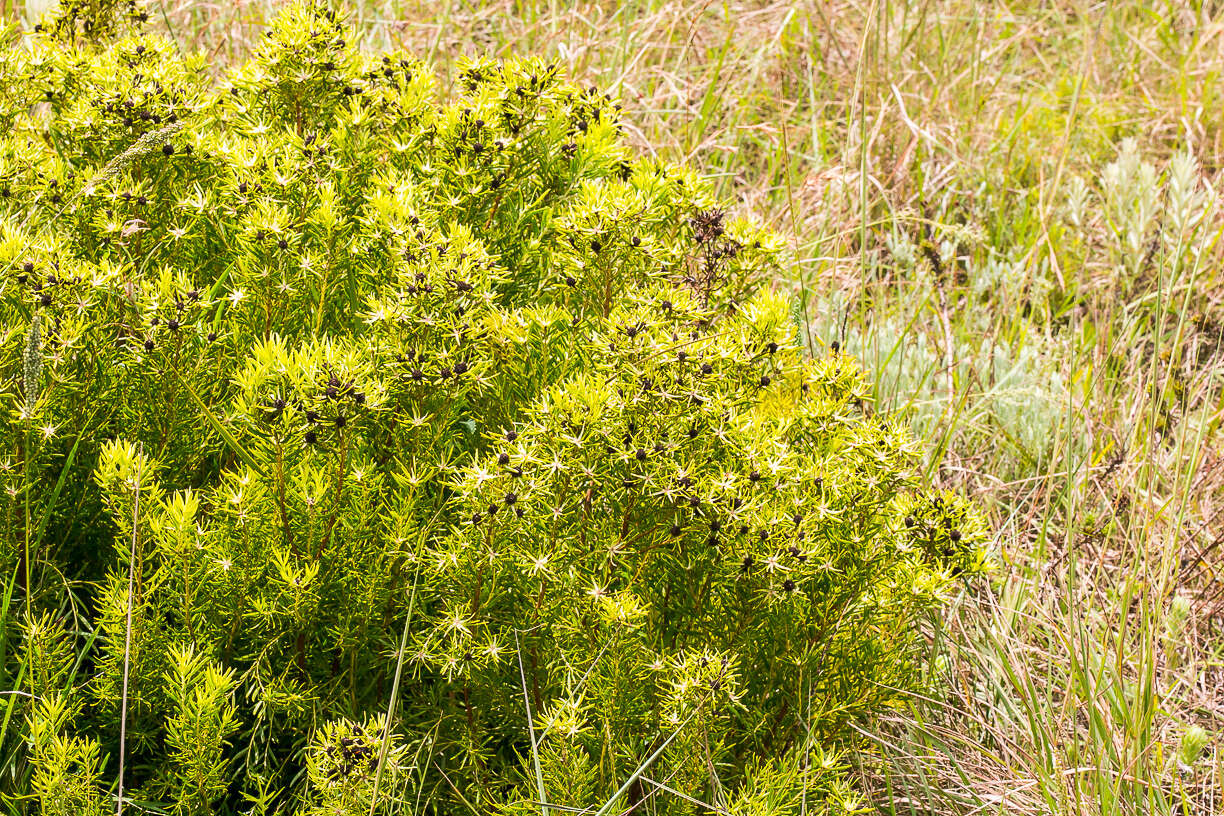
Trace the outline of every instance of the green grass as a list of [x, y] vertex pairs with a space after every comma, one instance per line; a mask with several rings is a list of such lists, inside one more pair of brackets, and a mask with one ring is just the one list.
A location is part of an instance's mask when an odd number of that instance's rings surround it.
[[[794, 250], [789, 279], [812, 332], [812, 349], [835, 342], [859, 356], [872, 373], [878, 409], [905, 413], [933, 452], [925, 467], [933, 483], [969, 490], [989, 509], [997, 530], [999, 568], [991, 586], [969, 585], [951, 617], [930, 622], [931, 664], [944, 692], [860, 727], [874, 749], [857, 760], [873, 806], [883, 813], [1209, 814], [1224, 810], [1224, 639], [1220, 629], [1224, 464], [1220, 426], [1224, 323], [1220, 275], [1224, 217], [1215, 201], [1224, 148], [1221, 108], [1224, 8], [1194, 2], [973, 2], [969, 0], [813, 0], [770, 4], [657, 0], [595, 3], [366, 0], [355, 12], [372, 48], [401, 44], [435, 60], [445, 84], [460, 54], [555, 54], [581, 82], [617, 90], [639, 148], [691, 163], [717, 179], [720, 191], [788, 237]], [[203, 48], [222, 66], [260, 36], [275, 4], [266, 0], [151, 3], [182, 49]]]

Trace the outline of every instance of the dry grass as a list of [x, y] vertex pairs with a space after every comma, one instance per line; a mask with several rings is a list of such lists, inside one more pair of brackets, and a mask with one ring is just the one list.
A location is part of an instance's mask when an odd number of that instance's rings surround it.
[[[991, 585], [968, 587], [952, 618], [931, 623], [932, 695], [863, 728], [870, 746], [859, 767], [874, 806], [887, 813], [1216, 813], [1224, 809], [1224, 634], [1224, 504], [1224, 456], [1220, 431], [1224, 322], [1220, 276], [1224, 214], [1216, 203], [1224, 157], [1224, 10], [1209, 2], [974, 2], [970, 0], [841, 0], [765, 3], [664, 0], [594, 3], [365, 0], [355, 12], [372, 48], [403, 46], [435, 60], [444, 85], [461, 54], [552, 53], [582, 82], [618, 90], [638, 147], [703, 169], [738, 207], [768, 221], [794, 243], [793, 279], [816, 344], [836, 341], [858, 354], [873, 373], [880, 407], [907, 412], [928, 443], [930, 479], [978, 494], [997, 522], [1000, 570]], [[221, 66], [249, 49], [277, 4], [269, 0], [167, 1], [158, 15], [184, 49], [204, 49]], [[1195, 753], [1193, 725], [1207, 731], [1202, 751]]]

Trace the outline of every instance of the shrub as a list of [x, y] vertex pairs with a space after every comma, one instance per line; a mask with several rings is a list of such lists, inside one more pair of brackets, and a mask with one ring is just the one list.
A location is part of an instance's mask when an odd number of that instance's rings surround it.
[[176, 813], [368, 813], [394, 810], [537, 812], [548, 805], [689, 812], [695, 797], [747, 814], [855, 807], [838, 755], [853, 743], [847, 721], [900, 701], [921, 682], [919, 621], [940, 606], [961, 573], [981, 568], [985, 528], [964, 499], [918, 489], [915, 443], [897, 423], [871, 412], [862, 371], [844, 354], [807, 355], [791, 302], [769, 286], [780, 271], [781, 240], [755, 224], [731, 218], [692, 171], [635, 155], [623, 144], [619, 105], [601, 92], [576, 88], [546, 59], [468, 62], [452, 100], [440, 99], [427, 66], [404, 54], [365, 55], [342, 20], [321, 5], [290, 5], [246, 64], [210, 83], [200, 57], [180, 57], [172, 41], [140, 32], [145, 12], [122, 4], [70, 2], [0, 61], [0, 298], [4, 395], [0, 562], [7, 577], [3, 685], [11, 689], [0, 735], [6, 796], [37, 812], [101, 812], [117, 794]]

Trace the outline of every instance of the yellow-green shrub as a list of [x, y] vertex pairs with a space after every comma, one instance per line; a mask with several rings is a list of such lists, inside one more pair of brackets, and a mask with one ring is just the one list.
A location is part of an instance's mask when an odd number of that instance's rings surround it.
[[[984, 527], [964, 500], [917, 490], [914, 443], [900, 426], [871, 412], [861, 371], [846, 355], [808, 356], [789, 302], [767, 286], [779, 270], [780, 239], [752, 223], [729, 219], [694, 173], [634, 155], [622, 142], [618, 106], [604, 94], [570, 85], [546, 59], [472, 60], [453, 99], [439, 99], [428, 67], [403, 54], [365, 55], [333, 11], [295, 4], [280, 16], [250, 61], [213, 83], [169, 41], [140, 33], [140, 9], [76, 2], [0, 60], [0, 312], [4, 313], [0, 565], [11, 578], [4, 644], [23, 644], [0, 678], [34, 695], [3, 733], [5, 795], [53, 814], [59, 789], [88, 809], [117, 791], [122, 725], [125, 796], [177, 812], [362, 813], [420, 801], [439, 814], [464, 807], [534, 813], [540, 802], [617, 810], [650, 794], [658, 811], [691, 812], [690, 798], [722, 798], [748, 813], [851, 806], [853, 797], [837, 774], [849, 720], [894, 703], [919, 682], [917, 621], [938, 607], [960, 572], [981, 568]], [[393, 721], [378, 719], [398, 681]], [[655, 794], [646, 777], [685, 795]]]

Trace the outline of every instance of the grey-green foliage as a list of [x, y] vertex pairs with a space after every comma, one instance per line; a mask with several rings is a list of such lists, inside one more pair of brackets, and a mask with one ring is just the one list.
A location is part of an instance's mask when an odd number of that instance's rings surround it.
[[[856, 806], [837, 757], [856, 744], [846, 722], [895, 703], [921, 682], [919, 622], [984, 561], [982, 520], [962, 497], [921, 491], [912, 473], [918, 446], [900, 425], [871, 411], [864, 376], [847, 355], [806, 356], [788, 302], [769, 290], [782, 242], [757, 224], [729, 217], [692, 171], [634, 156], [622, 141], [619, 106], [600, 91], [572, 86], [547, 59], [471, 60], [452, 99], [439, 99], [428, 67], [405, 54], [365, 55], [340, 17], [321, 5], [291, 4], [247, 62], [214, 83], [169, 41], [139, 32], [141, 12], [72, 2], [27, 45], [3, 52], [0, 115], [13, 126], [0, 137], [0, 251], [3, 387], [0, 558], [14, 600], [4, 637], [24, 644], [0, 679], [31, 694], [0, 737], [3, 793], [29, 812], [62, 813], [63, 790], [76, 811], [107, 807], [117, 789], [120, 726], [126, 727], [125, 796], [177, 813], [370, 813], [412, 809], [535, 812], [539, 801], [609, 811], [649, 796], [656, 812], [692, 813], [699, 799], [753, 814]], [[401, 682], [391, 721], [383, 719], [395, 678]]]

